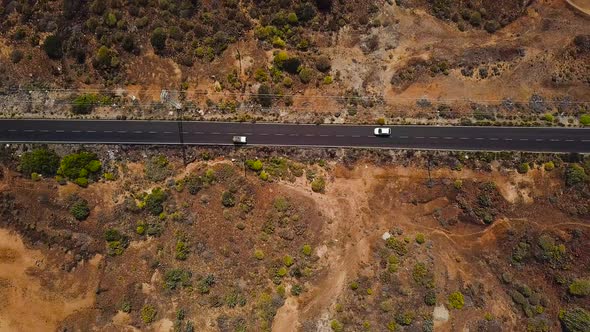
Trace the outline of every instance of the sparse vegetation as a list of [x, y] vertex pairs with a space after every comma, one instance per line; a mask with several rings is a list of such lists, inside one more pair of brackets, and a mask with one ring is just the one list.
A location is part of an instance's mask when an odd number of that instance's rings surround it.
[[569, 293], [576, 296], [580, 296], [581, 297], [590, 295], [590, 279], [576, 279], [569, 285], [568, 289]]
[[146, 305], [142, 307], [140, 315], [142, 320], [145, 324], [149, 324], [153, 322], [156, 316], [157, 312], [154, 306], [150, 305]]

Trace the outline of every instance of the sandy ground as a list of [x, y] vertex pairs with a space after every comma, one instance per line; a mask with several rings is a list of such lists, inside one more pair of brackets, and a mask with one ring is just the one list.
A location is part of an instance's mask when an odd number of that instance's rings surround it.
[[39, 251], [27, 249], [18, 235], [13, 234], [4, 229], [0, 229], [0, 331], [12, 332], [31, 331], [51, 331], [56, 329], [59, 323], [72, 313], [82, 309], [90, 307], [94, 304], [97, 269], [102, 257], [97, 256], [89, 262], [78, 267], [75, 273], [69, 274], [55, 269], [52, 264], [52, 257], [43, 254]]

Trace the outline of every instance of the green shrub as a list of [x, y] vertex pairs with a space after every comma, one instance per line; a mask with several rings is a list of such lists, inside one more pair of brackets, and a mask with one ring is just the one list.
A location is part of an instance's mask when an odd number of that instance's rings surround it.
[[518, 173], [522, 174], [526, 174], [529, 171], [530, 167], [528, 163], [521, 163], [518, 167]]
[[545, 171], [550, 171], [554, 170], [555, 166], [555, 165], [553, 161], [550, 161], [546, 163], [545, 162], [544, 167]]
[[151, 193], [145, 196], [144, 203], [145, 207], [149, 213], [155, 216], [159, 216], [164, 210], [163, 206], [163, 202], [166, 200], [167, 196], [165, 192], [160, 188], [154, 188]]
[[115, 175], [113, 173], [107, 172], [105, 173], [103, 173], [103, 178], [107, 181], [114, 181], [115, 179]]
[[75, 178], [74, 183], [75, 183], [79, 186], [84, 188], [88, 187], [89, 182], [87, 178], [81, 177], [76, 179]]
[[325, 56], [320, 56], [316, 59], [315, 64], [315, 66], [317, 70], [323, 73], [326, 73], [330, 71], [331, 67], [331, 61], [329, 57]]
[[583, 167], [582, 167], [578, 164], [569, 164], [566, 170], [566, 178], [565, 182], [568, 187], [572, 187], [585, 182], [588, 181], [588, 176], [585, 171]]
[[55, 175], [57, 171], [59, 166], [60, 160], [59, 156], [52, 150], [42, 148], [40, 149], [36, 149], [31, 152], [24, 153], [21, 157], [20, 162], [20, 170], [23, 174], [28, 175], [35, 173], [41, 174], [45, 176], [51, 176]]
[[36, 173], [32, 172], [34, 173], [31, 173], [31, 180], [35, 181], [39, 181], [43, 178], [42, 177], [40, 174]]
[[167, 36], [168, 38], [167, 33], [165, 29], [161, 28], [156, 28], [152, 33], [150, 40], [152, 45], [156, 51], [156, 52], [160, 52], [164, 50], [166, 46]]
[[407, 326], [411, 325], [415, 317], [415, 313], [410, 311], [405, 311], [407, 312], [402, 312], [397, 314], [395, 318], [395, 319], [397, 323], [403, 326]]
[[326, 76], [325, 76], [323, 80], [323, 84], [328, 85], [332, 84], [333, 83], [333, 79], [332, 76], [328, 75]]
[[584, 309], [579, 307], [576, 307], [565, 310], [562, 310], [559, 315], [559, 318], [562, 324], [563, 328], [565, 332], [585, 332], [590, 331], [590, 313]]
[[232, 192], [228, 191], [224, 191], [222, 194], [222, 205], [225, 207], [231, 207], [235, 206], [236, 202], [235, 201], [235, 196]]
[[43, 48], [45, 52], [48, 56], [50, 58], [56, 60], [60, 59], [63, 55], [62, 46], [62, 42], [61, 38], [56, 35], [51, 35], [47, 36], [43, 44]]
[[77, 201], [72, 204], [70, 208], [70, 212], [74, 217], [76, 219], [80, 221], [85, 220], [86, 220], [90, 213], [90, 209], [88, 206], [88, 202], [84, 199], [78, 199]]
[[389, 237], [386, 242], [386, 246], [391, 249], [397, 254], [400, 256], [404, 256], [408, 251], [406, 244], [406, 243], [400, 240], [393, 237]]
[[312, 253], [312, 248], [309, 244], [305, 244], [304, 246], [303, 244], [302, 251], [303, 255], [308, 256], [310, 256]]
[[553, 122], [555, 119], [553, 115], [549, 113], [546, 113], [543, 117], [544, 120], [548, 122]]
[[590, 114], [584, 114], [580, 116], [579, 120], [581, 124], [585, 126], [589, 126], [590, 124]]
[[140, 224], [136, 226], [136, 233], [139, 235], [144, 235], [146, 231], [146, 225], [144, 224]]
[[176, 244], [175, 253], [175, 258], [178, 260], [186, 260], [187, 256], [188, 256], [189, 250], [188, 246], [184, 241], [180, 240], [178, 240]]
[[271, 88], [266, 84], [261, 84], [258, 89], [257, 99], [260, 105], [267, 108], [272, 106], [273, 98]]
[[428, 289], [424, 297], [424, 301], [426, 305], [433, 306], [436, 304], [436, 292], [432, 289]]
[[415, 282], [420, 285], [424, 286], [428, 288], [433, 288], [434, 286], [434, 277], [432, 273], [428, 269], [426, 265], [426, 264], [419, 262], [421, 263], [416, 263], [414, 267], [412, 272], [412, 276]]
[[75, 114], [87, 114], [91, 113], [95, 105], [99, 104], [99, 97], [95, 94], [83, 94], [78, 96], [73, 100], [72, 107], [72, 112]]
[[247, 167], [251, 170], [257, 172], [263, 169], [263, 164], [261, 160], [257, 159], [255, 160], [247, 160], [246, 163]]
[[149, 324], [153, 322], [156, 316], [157, 312], [153, 305], [144, 305], [141, 310], [140, 315], [142, 320], [145, 324]]
[[285, 255], [283, 259], [283, 262], [286, 267], [289, 267], [293, 265], [294, 263], [294, 258], [289, 255]]
[[312, 70], [308, 68], [301, 68], [299, 71], [298, 75], [300, 80], [303, 84], [308, 84], [313, 78], [314, 74]]
[[258, 68], [254, 73], [254, 79], [258, 82], [267, 82], [269, 79], [269, 75], [266, 69], [262, 68]]
[[173, 290], [176, 289], [190, 286], [191, 284], [192, 273], [189, 271], [181, 269], [173, 269], [165, 272], [164, 278], [164, 287], [169, 290]]
[[575, 279], [569, 286], [568, 290], [570, 294], [577, 296], [586, 296], [590, 295], [590, 279]]
[[448, 298], [449, 303], [450, 307], [457, 309], [462, 309], [464, 305], [464, 297], [462, 293], [458, 291], [450, 294]]
[[323, 193], [325, 190], [326, 183], [324, 178], [320, 176], [321, 177], [315, 177], [311, 184], [312, 191], [318, 193]]
[[337, 332], [342, 332], [344, 329], [344, 327], [342, 323], [337, 320], [332, 320], [330, 324], [332, 331]]
[[291, 295], [295, 296], [299, 296], [303, 291], [303, 287], [301, 285], [297, 284], [291, 287]]
[[259, 176], [261, 180], [266, 181], [270, 180], [269, 179], [269, 175], [266, 171], [262, 170], [264, 171], [261, 171]]
[[470, 15], [469, 20], [470, 24], [474, 26], [480, 26], [482, 20], [481, 13], [475, 11]]
[[462, 180], [458, 179], [456, 180], [455, 180], [453, 184], [455, 188], [455, 189], [459, 190], [463, 189], [462, 188], [463, 183]]
[[360, 287], [359, 286], [358, 282], [355, 281], [351, 283], [350, 286], [351, 290], [355, 291], [356, 290]]
[[288, 76], [283, 79], [282, 84], [287, 88], [291, 88], [293, 84], [293, 80], [289, 77]]
[[197, 286], [197, 290], [202, 294], [207, 294], [209, 293], [211, 288], [215, 283], [215, 277], [212, 275], [207, 275], [206, 277], [202, 278], [199, 282]]
[[418, 233], [415, 237], [415, 239], [416, 243], [421, 244], [425, 243], [425, 238], [424, 234], [420, 233]]
[[65, 177], [71, 180], [75, 180], [79, 178], [86, 178], [89, 174], [92, 175], [100, 170], [101, 166], [100, 161], [98, 161], [96, 154], [88, 152], [83, 152], [71, 154], [67, 155], [61, 160], [59, 169], [57, 170], [57, 174]]
[[265, 256], [263, 251], [259, 249], [256, 249], [254, 253], [254, 257], [258, 260], [260, 260], [264, 259], [264, 255]]

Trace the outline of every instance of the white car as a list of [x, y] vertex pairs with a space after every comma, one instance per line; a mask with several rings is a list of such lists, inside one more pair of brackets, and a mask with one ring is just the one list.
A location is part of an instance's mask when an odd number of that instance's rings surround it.
[[391, 134], [391, 128], [379, 127], [374, 129], [374, 135], [377, 136], [390, 136]]
[[246, 136], [233, 136], [233, 140], [232, 138], [234, 144], [245, 144], [247, 143], [247, 139]]

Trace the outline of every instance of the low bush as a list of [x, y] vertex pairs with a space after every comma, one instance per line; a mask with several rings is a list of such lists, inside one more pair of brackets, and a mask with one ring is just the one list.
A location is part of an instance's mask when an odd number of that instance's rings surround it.
[[207, 294], [209, 293], [211, 288], [215, 283], [215, 277], [212, 275], [207, 275], [206, 277], [202, 278], [199, 282], [197, 286], [197, 290], [202, 294]]
[[518, 173], [522, 174], [526, 174], [530, 169], [530, 167], [528, 163], [521, 163], [518, 167]]
[[428, 289], [424, 296], [424, 301], [426, 305], [433, 306], [436, 304], [436, 292], [432, 289]]
[[308, 84], [313, 79], [314, 75], [314, 71], [308, 68], [301, 68], [299, 71], [298, 75], [300, 80], [303, 84]]
[[191, 284], [192, 273], [189, 271], [181, 269], [173, 269], [167, 271], [164, 276], [164, 287], [169, 290], [173, 290], [176, 289], [190, 286]]
[[417, 235], [416, 233], [415, 239], [416, 243], [421, 244], [425, 243], [425, 238], [424, 234], [420, 233], [418, 233]]
[[324, 178], [320, 176], [321, 177], [315, 177], [311, 184], [312, 191], [318, 193], [323, 193], [325, 190], [326, 183]]
[[569, 285], [568, 289], [569, 293], [576, 296], [580, 296], [581, 297], [590, 295], [590, 279], [576, 279]]
[[450, 294], [448, 298], [449, 304], [451, 308], [460, 309], [462, 309], [464, 305], [464, 297], [462, 293], [458, 291]]
[[264, 259], [265, 256], [263, 251], [259, 249], [256, 249], [254, 252], [254, 256], [257, 260], [261, 260]]
[[554, 170], [555, 166], [555, 165], [553, 161], [550, 161], [546, 163], [545, 162], [544, 167], [545, 171], [550, 171]]
[[179, 240], [178, 240], [176, 244], [175, 251], [175, 258], [178, 260], [186, 260], [189, 253], [189, 248], [185, 241]]
[[303, 291], [303, 286], [296, 284], [291, 287], [291, 295], [295, 296], [299, 296]]
[[164, 210], [163, 204], [167, 197], [166, 193], [160, 188], [154, 188], [149, 194], [145, 196], [144, 201], [144, 205], [148, 212], [153, 215], [156, 216], [160, 215]]
[[70, 212], [74, 217], [76, 219], [80, 221], [86, 220], [90, 213], [90, 209], [88, 206], [88, 202], [84, 199], [78, 199], [72, 204], [70, 208]]
[[293, 265], [294, 263], [294, 258], [289, 255], [285, 255], [283, 259], [283, 262], [286, 267], [289, 267]]
[[90, 114], [94, 108], [99, 102], [99, 97], [95, 94], [83, 94], [74, 98], [72, 105], [72, 112], [75, 114]]
[[582, 125], [586, 126], [590, 126], [590, 114], [584, 114], [580, 116], [579, 120]]
[[159, 182], [164, 180], [172, 174], [172, 170], [170, 166], [169, 167], [169, 162], [165, 155], [159, 155], [153, 157], [149, 159], [145, 166], [145, 174], [148, 179], [154, 182]]
[[48, 56], [50, 58], [56, 60], [60, 59], [63, 55], [62, 44], [62, 40], [59, 36], [55, 35], [48, 35], [44, 41], [43, 45], [43, 49]]
[[565, 332], [585, 332], [590, 331], [590, 313], [584, 309], [579, 307], [575, 307], [560, 311], [559, 318]]
[[344, 329], [344, 325], [340, 322], [337, 320], [332, 320], [330, 324], [332, 331], [337, 332], [342, 332]]
[[251, 170], [257, 172], [262, 170], [263, 166], [263, 164], [261, 160], [257, 159], [255, 160], [247, 160], [246, 163], [247, 167]]
[[37, 173], [46, 176], [51, 176], [55, 175], [59, 167], [60, 159], [58, 155], [52, 150], [42, 148], [40, 149], [36, 149], [31, 152], [27, 152], [22, 155], [20, 161], [20, 171], [25, 175], [29, 176], [33, 173]]
[[304, 246], [303, 244], [302, 251], [303, 255], [308, 256], [310, 256], [312, 253], [312, 248], [309, 244], [305, 244]]
[[393, 237], [390, 237], [386, 242], [386, 247], [393, 250], [394, 252], [400, 256], [404, 256], [408, 251], [407, 247], [405, 242]]
[[566, 178], [565, 182], [568, 187], [572, 187], [585, 182], [588, 181], [588, 176], [585, 171], [583, 167], [578, 164], [569, 164], [566, 170]]
[[60, 162], [60, 166], [57, 171], [57, 174], [65, 177], [70, 180], [75, 181], [78, 179], [85, 179], [96, 174], [100, 170], [102, 166], [95, 153], [83, 152], [66, 155]]
[[224, 191], [222, 194], [222, 205], [225, 207], [231, 207], [235, 206], [236, 203], [235, 196], [231, 191]]
[[156, 316], [157, 312], [154, 306], [150, 305], [144, 305], [141, 310], [140, 315], [142, 320], [145, 324], [149, 324], [153, 322]]

